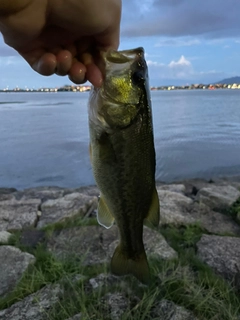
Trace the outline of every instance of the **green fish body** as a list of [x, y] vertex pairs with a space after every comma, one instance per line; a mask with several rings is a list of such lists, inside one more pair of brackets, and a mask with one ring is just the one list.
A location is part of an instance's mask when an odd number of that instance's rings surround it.
[[150, 95], [148, 81], [147, 67], [144, 57], [144, 52], [142, 48], [132, 50], [118, 51], [110, 51], [103, 56], [105, 64], [105, 79], [101, 88], [93, 88], [90, 94], [89, 105], [90, 153], [94, 176], [100, 191], [100, 198], [98, 208], [98, 223], [109, 229], [115, 221], [118, 227], [120, 236], [120, 243], [116, 249], [111, 261], [111, 272], [116, 275], [133, 274], [142, 282], [147, 283], [149, 279], [149, 268], [143, 244], [143, 224], [148, 221], [152, 226], [159, 226], [159, 202], [155, 184], [155, 156]]

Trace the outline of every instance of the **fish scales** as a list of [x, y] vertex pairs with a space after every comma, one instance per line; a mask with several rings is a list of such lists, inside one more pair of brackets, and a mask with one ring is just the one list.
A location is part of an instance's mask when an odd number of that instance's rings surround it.
[[109, 229], [115, 220], [118, 227], [120, 236], [120, 244], [116, 249], [111, 262], [111, 268], [113, 273], [120, 275], [131, 273], [143, 282], [148, 282], [149, 276], [149, 269], [142, 239], [144, 221], [149, 220], [152, 225], [159, 225], [159, 204], [155, 184], [155, 156], [150, 97], [147, 79], [147, 70], [142, 48], [117, 52], [109, 52], [104, 56], [106, 67], [105, 81], [100, 89], [94, 88], [90, 94], [89, 105], [90, 153], [94, 176], [100, 191], [100, 199], [98, 209], [98, 222]]

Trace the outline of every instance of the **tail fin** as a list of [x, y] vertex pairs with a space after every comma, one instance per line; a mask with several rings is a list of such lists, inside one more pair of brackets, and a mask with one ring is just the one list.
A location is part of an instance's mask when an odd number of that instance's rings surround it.
[[150, 274], [149, 267], [145, 251], [144, 251], [139, 255], [137, 259], [128, 259], [122, 250], [120, 245], [118, 245], [113, 255], [111, 262], [111, 272], [116, 275], [120, 276], [121, 275], [131, 274], [135, 276], [139, 281], [147, 285], [150, 279]]

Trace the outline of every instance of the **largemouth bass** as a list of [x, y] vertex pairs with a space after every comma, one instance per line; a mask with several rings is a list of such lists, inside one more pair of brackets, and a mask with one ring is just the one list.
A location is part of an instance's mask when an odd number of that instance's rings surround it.
[[133, 274], [142, 282], [147, 283], [149, 279], [149, 268], [143, 242], [143, 224], [148, 220], [152, 226], [159, 226], [159, 203], [158, 196], [155, 186], [155, 156], [150, 95], [148, 81], [147, 66], [145, 61], [143, 47], [131, 50], [119, 51], [109, 51], [103, 55], [105, 66], [105, 79], [101, 88], [93, 88], [90, 93], [89, 104], [90, 152], [91, 162], [96, 183], [100, 190], [100, 197], [97, 216], [99, 224], [107, 228], [111, 227], [115, 221], [118, 227], [120, 236], [120, 242], [115, 251], [111, 261], [111, 272], [116, 275]]

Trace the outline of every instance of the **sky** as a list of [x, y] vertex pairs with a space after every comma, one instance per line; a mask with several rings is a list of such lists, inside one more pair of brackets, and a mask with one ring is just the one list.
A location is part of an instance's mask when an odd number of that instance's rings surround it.
[[[123, 9], [122, 13], [120, 50], [128, 49], [141, 46], [145, 48], [145, 55], [149, 70], [150, 86], [168, 85], [184, 85], [194, 83], [213, 83], [229, 77], [240, 76], [240, 21], [239, 17], [240, 5], [240, 0], [131, 0], [123, 0]], [[57, 87], [72, 83], [67, 77], [52, 76], [48, 77], [41, 76], [34, 72], [22, 58], [11, 48], [5, 45], [0, 34], [0, 88], [13, 88], [17, 86], [22, 88]]]

